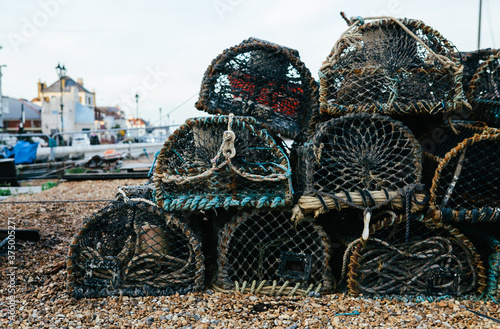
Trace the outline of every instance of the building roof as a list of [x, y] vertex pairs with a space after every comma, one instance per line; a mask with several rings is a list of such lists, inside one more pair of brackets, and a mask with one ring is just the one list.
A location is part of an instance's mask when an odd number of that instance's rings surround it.
[[[64, 92], [69, 92], [71, 91], [71, 87], [75, 86], [78, 90], [80, 92], [82, 92], [91, 93], [79, 83], [74, 81], [74, 80], [67, 76], [63, 76], [62, 79], [66, 80], [65, 81], [64, 86]], [[61, 79], [60, 79], [48, 87], [42, 90], [42, 92], [60, 92], [60, 85]]]
[[124, 118], [124, 115], [120, 108], [116, 107], [97, 107], [95, 108], [98, 112], [99, 111], [107, 116], [110, 116], [116, 119], [119, 119]]
[[133, 119], [128, 119], [128, 120], [132, 125], [136, 125], [137, 126], [142, 125], [146, 126], [147, 124], [145, 120], [144, 122], [144, 120], [140, 118], [136, 119], [137, 118], [131, 118]]
[[24, 108], [25, 120], [41, 120], [41, 107], [30, 102], [26, 100], [20, 99], [16, 99], [4, 96], [3, 97], [4, 101], [5, 101], [8, 108], [8, 113], [4, 113], [3, 120], [20, 120], [22, 113], [22, 108]]

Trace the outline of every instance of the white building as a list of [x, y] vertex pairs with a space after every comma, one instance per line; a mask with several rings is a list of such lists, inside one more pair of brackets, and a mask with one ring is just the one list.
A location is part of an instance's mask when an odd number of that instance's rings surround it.
[[[34, 103], [38, 103], [42, 108], [41, 120], [42, 122], [42, 130], [44, 134], [52, 135], [57, 132], [72, 132], [90, 130], [94, 129], [95, 121], [94, 111], [95, 105], [95, 93], [89, 91], [83, 87], [83, 82], [80, 78], [77, 83], [69, 77], [64, 76], [47, 88], [45, 83], [38, 82], [38, 99], [34, 99]], [[61, 117], [61, 98], [62, 96], [63, 112]]]

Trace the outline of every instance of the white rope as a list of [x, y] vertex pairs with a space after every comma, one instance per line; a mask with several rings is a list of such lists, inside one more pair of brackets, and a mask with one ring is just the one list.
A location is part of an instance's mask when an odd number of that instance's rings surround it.
[[157, 207], [159, 206], [155, 203], [147, 199], [141, 198], [129, 198], [126, 194], [121, 187], [118, 187], [118, 191], [123, 197], [125, 202], [130, 202], [128, 201], [137, 202], [142, 202], [146, 203], [155, 207]]

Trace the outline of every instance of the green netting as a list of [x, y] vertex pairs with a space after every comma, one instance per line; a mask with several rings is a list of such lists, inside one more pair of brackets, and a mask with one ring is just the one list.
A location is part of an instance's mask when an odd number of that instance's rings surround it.
[[273, 138], [251, 118], [224, 116], [216, 116], [206, 118], [190, 119], [169, 137], [157, 158], [157, 168], [154, 177], [157, 204], [167, 210], [206, 210], [214, 208], [247, 207], [282, 207], [292, 202], [291, 170], [288, 158], [281, 147], [276, 143], [277, 139]]

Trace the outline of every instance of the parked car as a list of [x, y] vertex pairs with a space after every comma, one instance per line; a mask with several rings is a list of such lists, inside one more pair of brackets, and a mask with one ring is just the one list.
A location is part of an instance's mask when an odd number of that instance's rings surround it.
[[73, 136], [72, 145], [72, 146], [81, 145], [91, 145], [90, 140], [87, 134], [76, 134]]

